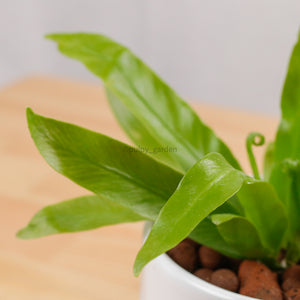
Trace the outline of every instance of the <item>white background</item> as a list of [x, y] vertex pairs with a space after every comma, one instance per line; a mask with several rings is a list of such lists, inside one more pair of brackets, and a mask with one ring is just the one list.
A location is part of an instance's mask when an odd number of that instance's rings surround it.
[[67, 31], [90, 31], [104, 33], [125, 44], [140, 56], [183, 96], [187, 98], [240, 109], [269, 113], [278, 113], [280, 93], [291, 48], [296, 40], [300, 22], [300, 0], [116, 0], [0, 0], [0, 87], [18, 79], [32, 74], [41, 73], [86, 80], [97, 80], [78, 63], [61, 56], [50, 41], [43, 39], [44, 33]]

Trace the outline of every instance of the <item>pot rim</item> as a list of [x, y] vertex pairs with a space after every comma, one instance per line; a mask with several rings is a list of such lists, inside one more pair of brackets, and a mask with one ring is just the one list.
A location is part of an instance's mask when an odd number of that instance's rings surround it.
[[258, 299], [239, 294], [222, 288], [205, 281], [184, 269], [174, 261], [165, 253], [154, 259], [159, 263], [161, 267], [168, 269], [170, 274], [174, 277], [176, 277], [180, 280], [188, 282], [188, 284], [198, 289], [203, 290], [212, 295], [218, 296], [223, 295], [224, 299], [237, 300], [251, 300]]
[[[164, 253], [154, 259], [161, 268], [165, 268], [172, 277], [177, 277], [177, 279], [187, 283], [197, 289], [201, 289], [207, 293], [216, 296], [220, 296], [221, 293], [225, 300], [258, 300], [260, 299], [242, 295], [222, 288], [208, 282], [200, 278], [189, 272], [183, 268], [169, 257], [166, 253]], [[145, 222], [143, 236], [145, 241], [149, 233], [152, 226], [152, 222], [147, 221], [149, 222]]]

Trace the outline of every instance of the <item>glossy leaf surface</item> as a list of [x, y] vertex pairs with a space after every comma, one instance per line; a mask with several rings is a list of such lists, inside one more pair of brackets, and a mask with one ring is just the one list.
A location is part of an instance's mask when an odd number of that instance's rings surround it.
[[151, 219], [155, 218], [169, 196], [173, 193], [183, 175], [179, 173], [131, 147], [106, 136], [74, 125], [43, 117], [33, 113], [31, 109], [27, 109], [27, 117], [30, 131], [33, 139], [38, 149], [48, 163], [58, 172], [62, 174], [81, 186], [110, 200], [115, 201], [121, 205], [130, 208], [138, 214], [146, 218]]
[[251, 181], [243, 185], [243, 186], [237, 194], [240, 202], [244, 209], [245, 216], [253, 225], [256, 229], [261, 241], [265, 248], [267, 248], [271, 251], [275, 252], [279, 252], [283, 242], [283, 240], [287, 231], [288, 221], [285, 208], [279, 199], [273, 186], [266, 182], [260, 181]]
[[300, 39], [295, 46], [290, 59], [288, 70], [282, 94], [281, 104], [282, 118], [277, 133], [274, 150], [274, 162], [270, 178], [270, 181], [277, 190], [279, 196], [282, 201], [287, 202], [289, 197], [292, 186], [292, 181], [287, 173], [282, 170], [282, 163], [284, 159], [291, 159], [300, 160], [300, 78]]
[[213, 249], [227, 256], [237, 258], [241, 258], [241, 256], [237, 249], [234, 248], [225, 241], [219, 232], [217, 226], [212, 222], [210, 217], [207, 217], [197, 225], [197, 226], [189, 235], [189, 237], [198, 243], [204, 245]]
[[[125, 115], [129, 111], [137, 122], [124, 125], [124, 122], [131, 122], [133, 118], [126, 119], [116, 112], [129, 136], [133, 137], [131, 130], [133, 126], [139, 131], [138, 124], [143, 123], [142, 133], [146, 130], [152, 137], [150, 141], [155, 140], [160, 144], [177, 150], [169, 153], [171, 160], [176, 160], [183, 170], [187, 170], [191, 167], [204, 155], [211, 152], [220, 152], [236, 169], [241, 168], [229, 149], [199, 118], [195, 112], [165, 83], [148, 67], [125, 47], [102, 35], [79, 33], [73, 34], [51, 34], [46, 37], [57, 42], [60, 50], [63, 54], [80, 61], [91, 71], [102, 79], [108, 89], [123, 103], [126, 108]], [[136, 135], [133, 142], [140, 144], [146, 142], [143, 136], [140, 141]]]
[[282, 118], [280, 126], [278, 130], [275, 145], [275, 160], [280, 161], [286, 158], [300, 159], [300, 121], [299, 123], [300, 115], [300, 39], [295, 46], [290, 59], [288, 71], [285, 82], [282, 94], [281, 106]]
[[106, 88], [106, 94], [110, 104], [111, 108], [115, 115], [119, 123], [129, 137], [138, 147], [143, 149], [147, 154], [151, 155], [157, 159], [162, 161], [169, 165], [173, 168], [181, 169], [180, 165], [171, 151], [177, 151], [177, 148], [169, 149], [165, 146], [164, 142], [158, 139], [155, 139], [155, 134], [151, 133], [143, 124], [139, 119], [137, 119], [115, 95], [110, 91]]
[[219, 154], [212, 153], [205, 156], [196, 163], [187, 173], [182, 180], [177, 189], [160, 212], [145, 243], [137, 256], [134, 268], [134, 272], [137, 276], [144, 266], [154, 258], [174, 247], [191, 233], [199, 223], [218, 207], [235, 194], [240, 188], [245, 178], [243, 173], [235, 169]]
[[99, 196], [93, 195], [80, 197], [45, 207], [37, 213], [36, 213], [27, 226], [19, 231], [17, 235], [19, 238], [26, 239], [31, 239], [53, 234], [88, 230], [104, 226], [128, 222], [134, 222], [143, 220], [143, 218], [135, 213], [131, 210], [116, 203]]
[[232, 248], [236, 249], [243, 258], [254, 259], [268, 258], [268, 251], [265, 250], [262, 244], [256, 229], [248, 220], [244, 217], [228, 214], [223, 214], [217, 215], [212, 215], [212, 220], [217, 226], [218, 230], [220, 234], [223, 238]]

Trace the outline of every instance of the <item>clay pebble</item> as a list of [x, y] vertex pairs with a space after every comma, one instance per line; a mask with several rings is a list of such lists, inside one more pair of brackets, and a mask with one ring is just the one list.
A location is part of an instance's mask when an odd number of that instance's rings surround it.
[[299, 265], [295, 265], [290, 267], [283, 273], [282, 280], [283, 281], [282, 286], [283, 291], [288, 291], [292, 289], [300, 289], [300, 267]]
[[241, 285], [239, 292], [243, 295], [260, 299], [269, 300], [282, 300], [282, 293], [279, 285], [277, 279], [277, 275], [271, 271], [268, 267], [261, 263], [256, 261], [244, 260], [241, 264], [239, 270], [239, 277]]
[[203, 268], [215, 269], [219, 267], [222, 261], [223, 256], [221, 254], [214, 250], [205, 246], [201, 246], [203, 247], [200, 247], [198, 252], [199, 254], [199, 259], [201, 264]]
[[237, 292], [239, 287], [239, 280], [236, 274], [232, 271], [228, 269], [220, 269], [215, 271], [214, 271], [212, 275], [211, 276], [211, 283], [215, 285], [233, 292]]
[[287, 291], [291, 289], [297, 289], [299, 288], [300, 290], [300, 280], [296, 278], [290, 277], [283, 281], [282, 286], [283, 291]]
[[213, 271], [210, 269], [205, 268], [201, 268], [201, 269], [196, 270], [194, 273], [195, 276], [199, 277], [199, 278], [208, 282], [211, 282], [211, 278]]
[[295, 265], [293, 266], [292, 266], [285, 270], [285, 272], [284, 272], [282, 277], [283, 281], [284, 281], [289, 278], [298, 278], [296, 279], [300, 280], [300, 265]]
[[300, 300], [300, 289], [291, 289], [285, 293], [285, 300]]
[[184, 240], [172, 249], [168, 251], [169, 256], [178, 264], [185, 269], [190, 272], [192, 272], [197, 268], [198, 260], [197, 253], [196, 244], [192, 243], [188, 240]]

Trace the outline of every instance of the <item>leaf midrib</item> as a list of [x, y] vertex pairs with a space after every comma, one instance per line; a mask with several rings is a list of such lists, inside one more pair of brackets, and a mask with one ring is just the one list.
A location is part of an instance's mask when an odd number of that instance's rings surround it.
[[164, 193], [160, 193], [159, 191], [152, 188], [148, 185], [144, 184], [139, 180], [138, 180], [127, 173], [120, 170], [114, 167], [101, 163], [98, 161], [92, 161], [89, 157], [85, 155], [83, 156], [79, 155], [76, 151], [69, 150], [74, 148], [72, 147], [69, 149], [62, 147], [60, 147], [62, 153], [66, 153], [66, 156], [72, 157], [72, 153], [79, 161], [82, 161], [94, 167], [96, 165], [101, 168], [111, 172], [130, 181], [143, 188], [149, 191], [153, 194], [158, 196], [164, 200], [164, 199], [169, 198], [170, 195], [165, 195]]
[[[162, 126], [166, 128], [170, 135], [174, 137], [180, 144], [184, 146], [189, 153], [193, 156], [195, 160], [199, 159], [198, 153], [194, 150], [195, 148], [188, 143], [187, 143], [185, 138], [178, 134], [179, 131], [177, 131], [170, 127], [168, 125], [159, 115], [156, 111], [152, 109], [152, 107], [148, 104], [146, 99], [141, 95], [128, 78], [123, 71], [124, 70], [117, 65], [117, 67], [122, 73], [128, 84], [134, 92], [138, 98], [142, 99], [142, 102], [151, 113], [153, 115], [157, 118], [162, 125]], [[136, 118], [140, 119], [137, 115], [133, 113], [136, 117]], [[119, 53], [121, 54], [120, 57], [123, 53]]]
[[[207, 185], [205, 189], [204, 189], [200, 192], [198, 197], [193, 202], [193, 203], [188, 207], [193, 208], [199, 200], [204, 195], [210, 190], [213, 185], [218, 183], [219, 182], [226, 176], [230, 173], [232, 172], [232, 170], [228, 170], [225, 172], [220, 176], [216, 179], [212, 181]], [[190, 210], [187, 210], [182, 213], [180, 218], [176, 219], [175, 224], [179, 223], [180, 219], [183, 219], [188, 214]]]
[[[185, 140], [182, 136], [178, 134], [176, 130], [172, 130], [160, 117], [147, 103], [144, 98], [130, 82], [124, 72], [122, 68], [120, 68], [119, 64], [114, 64], [110, 63], [113, 65], [112, 69], [115, 68], [119, 70], [126, 80], [128, 85], [129, 85], [138, 98], [141, 98], [143, 103], [151, 113], [153, 115], [157, 118], [162, 125], [162, 126], [166, 128], [169, 133], [171, 133], [171, 136], [174, 136], [177, 141], [184, 146], [187, 151], [196, 159], [194, 160], [198, 160], [199, 158], [198, 154], [194, 151], [194, 147], [189, 144], [187, 144]], [[117, 61], [123, 54], [124, 53], [129, 53], [133, 56], [134, 56], [137, 61], [139, 59], [135, 57], [135, 55], [125, 48], [122, 48], [121, 50], [117, 52], [112, 61]], [[97, 52], [89, 47], [85, 45], [84, 46], [80, 45], [80, 47], [86, 49], [88, 53], [89, 52], [95, 57], [97, 58]], [[111, 89], [115, 91], [115, 89], [110, 86], [109, 81], [105, 83], [111, 88]], [[106, 75], [102, 77], [108, 77], [108, 73]], [[140, 118], [134, 114], [135, 115], [140, 121]], [[120, 100], [126, 105], [121, 99]], [[96, 73], [98, 76], [100, 75]], [[155, 75], [157, 74], [152, 73]]]

